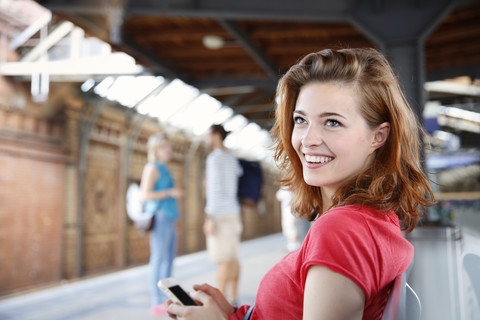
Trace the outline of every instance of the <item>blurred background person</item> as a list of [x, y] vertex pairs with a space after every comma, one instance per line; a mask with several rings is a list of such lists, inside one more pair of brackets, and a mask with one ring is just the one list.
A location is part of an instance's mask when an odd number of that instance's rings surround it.
[[157, 286], [159, 280], [171, 276], [173, 261], [176, 255], [177, 243], [177, 239], [176, 222], [179, 217], [177, 199], [183, 196], [183, 192], [180, 188], [176, 188], [172, 175], [166, 165], [171, 158], [172, 154], [172, 147], [170, 142], [164, 134], [160, 133], [150, 136], [147, 144], [148, 152], [148, 162], [144, 167], [140, 186], [141, 190], [142, 198], [145, 204], [144, 210], [154, 214], [154, 223], [152, 231], [150, 235], [150, 272], [151, 314], [166, 314], [166, 303], [167, 298], [160, 290]]
[[291, 200], [292, 196], [290, 191], [283, 187], [278, 190], [276, 194], [276, 198], [281, 202], [281, 216], [282, 232], [287, 240], [286, 248], [289, 253], [300, 248], [302, 242], [308, 232], [310, 226], [310, 222], [304, 219], [299, 218], [291, 209]]
[[[237, 304], [238, 284], [240, 273], [240, 265], [238, 257], [238, 251], [242, 233], [241, 208], [238, 198], [238, 180], [242, 173], [242, 169], [237, 158], [224, 147], [224, 140], [229, 133], [220, 125], [212, 125], [205, 137], [205, 146], [213, 150], [207, 157], [206, 164], [206, 205], [205, 209], [206, 217], [204, 228], [209, 258], [217, 264], [217, 285], [221, 292], [226, 296], [233, 305]], [[230, 287], [230, 295], [226, 295], [227, 287]]]

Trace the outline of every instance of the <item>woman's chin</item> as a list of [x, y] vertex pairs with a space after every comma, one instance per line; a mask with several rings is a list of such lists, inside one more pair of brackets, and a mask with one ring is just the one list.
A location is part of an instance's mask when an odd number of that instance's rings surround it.
[[322, 186], [322, 182], [321, 179], [315, 178], [317, 177], [304, 176], [304, 181], [310, 186], [316, 187], [320, 187]]

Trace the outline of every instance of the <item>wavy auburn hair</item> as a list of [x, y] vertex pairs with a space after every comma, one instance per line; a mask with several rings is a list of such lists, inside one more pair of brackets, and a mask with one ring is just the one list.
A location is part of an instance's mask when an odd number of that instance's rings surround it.
[[341, 186], [334, 195], [332, 207], [356, 204], [370, 206], [380, 211], [393, 210], [400, 219], [403, 229], [409, 232], [414, 229], [425, 207], [434, 204], [433, 191], [420, 163], [420, 151], [422, 147], [420, 136], [423, 133], [415, 115], [409, 106], [400, 88], [397, 78], [385, 57], [375, 49], [349, 49], [335, 50], [327, 49], [316, 53], [310, 53], [289, 69], [279, 82], [277, 89], [276, 121], [271, 132], [275, 142], [275, 158], [281, 169], [280, 184], [286, 186], [293, 192], [292, 209], [301, 216], [312, 220], [323, 211], [322, 200], [320, 187], [307, 185], [303, 178], [302, 164], [291, 143], [293, 127], [293, 113], [300, 90], [306, 83], [317, 82], [334, 84], [351, 87], [357, 95], [362, 115], [372, 129], [385, 122], [390, 122], [390, 132], [385, 144], [376, 150], [373, 163], [361, 173]]

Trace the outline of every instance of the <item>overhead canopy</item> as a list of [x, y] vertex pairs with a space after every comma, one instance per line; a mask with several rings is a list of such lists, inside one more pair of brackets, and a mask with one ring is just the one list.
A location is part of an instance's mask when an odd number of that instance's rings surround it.
[[423, 97], [423, 80], [435, 80], [464, 75], [479, 79], [480, 69], [480, 49], [478, 43], [480, 36], [480, 3], [474, 0], [440, 1], [431, 2], [398, 0], [394, 1], [306, 0], [253, 1], [221, 0], [143, 0], [127, 1], [43, 0], [38, 2], [51, 10], [57, 17], [73, 21], [91, 34], [110, 43], [117, 49], [128, 53], [155, 75], [160, 75], [170, 79], [178, 78], [212, 96], [267, 131], [272, 126], [272, 113], [275, 87], [280, 76], [303, 55], [329, 47], [376, 47], [384, 51], [394, 64], [407, 93], [421, 108]]

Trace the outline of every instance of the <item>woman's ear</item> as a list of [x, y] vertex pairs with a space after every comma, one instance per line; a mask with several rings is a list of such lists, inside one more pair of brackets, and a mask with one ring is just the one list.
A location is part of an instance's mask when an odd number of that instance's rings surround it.
[[379, 148], [385, 144], [389, 135], [390, 129], [390, 123], [386, 122], [385, 122], [380, 125], [379, 125], [375, 131], [374, 139], [372, 143], [372, 146], [375, 150]]

